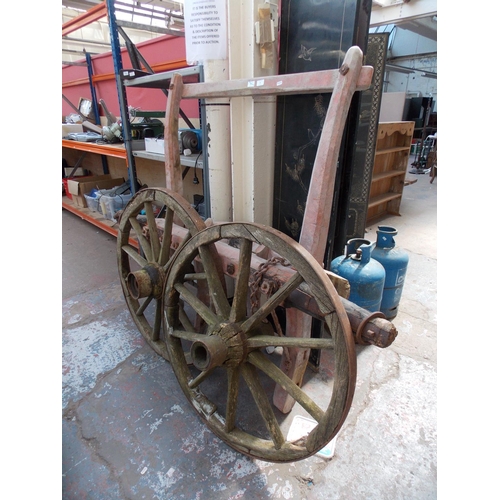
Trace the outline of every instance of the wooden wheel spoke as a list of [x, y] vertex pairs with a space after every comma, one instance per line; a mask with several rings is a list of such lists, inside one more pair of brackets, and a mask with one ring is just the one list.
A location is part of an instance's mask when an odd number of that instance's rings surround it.
[[[164, 304], [164, 296], [162, 292], [170, 265], [171, 255], [179, 253], [171, 251], [175, 240], [187, 235], [189, 239], [205, 228], [205, 223], [183, 196], [165, 188], [146, 188], [136, 192], [122, 212], [118, 225], [117, 244], [117, 251], [119, 274], [126, 304], [131, 314], [133, 321], [148, 344], [157, 354], [170, 361], [170, 357], [168, 340], [169, 336], [162, 332], [169, 310]], [[177, 312], [171, 316], [177, 328], [194, 330], [188, 318]], [[163, 207], [161, 213], [166, 213], [164, 218], [155, 217], [156, 207]], [[181, 300], [178, 307], [184, 307]], [[173, 343], [181, 341], [172, 338]], [[179, 358], [185, 357], [183, 351]], [[166, 322], [166, 327], [172, 326]]]
[[255, 366], [245, 363], [242, 368], [242, 374], [250, 390], [273, 441], [275, 448], [280, 449], [284, 443], [285, 440], [273, 411], [271, 404], [259, 379]]
[[252, 253], [252, 240], [243, 239], [241, 240], [239, 259], [239, 271], [237, 276], [233, 300], [229, 320], [232, 322], [239, 322], [246, 316], [247, 308], [247, 303], [251, 261]]
[[206, 280], [206, 274], [203, 272], [199, 272], [201, 273], [189, 273], [184, 275], [184, 281], [193, 281]]
[[203, 371], [199, 374], [194, 379], [190, 380], [188, 384], [189, 388], [193, 389], [199, 386], [202, 382], [206, 380], [214, 370], [214, 368], [210, 368], [212, 369], [205, 370]]
[[236, 367], [227, 371], [228, 375], [228, 393], [226, 411], [225, 431], [230, 432], [234, 429], [236, 422], [237, 401], [238, 397], [239, 390], [239, 386], [240, 368]]
[[149, 232], [149, 237], [151, 245], [152, 253], [152, 258], [154, 262], [158, 262], [159, 257], [160, 253], [160, 244], [157, 226], [156, 225], [156, 219], [154, 213], [153, 206], [151, 201], [145, 201], [144, 205], [146, 213], [147, 220]]
[[162, 322], [162, 301], [160, 300], [156, 300], [156, 307], [153, 327], [152, 334], [152, 340], [154, 341], [158, 341], [160, 337], [160, 334]]
[[270, 297], [257, 311], [242, 324], [242, 330], [246, 333], [256, 326], [255, 325], [263, 320], [282, 302], [302, 283], [303, 277], [297, 272], [294, 276]]
[[278, 384], [293, 397], [293, 399], [301, 405], [318, 423], [324, 415], [323, 410], [295, 383], [286, 375], [273, 363], [268, 359], [259, 351], [254, 351], [249, 354], [248, 361], [254, 366], [262, 371]]
[[141, 268], [145, 266], [147, 263], [146, 259], [143, 258], [138, 252], [135, 248], [129, 245], [125, 245], [120, 248], [136, 262]]
[[136, 315], [138, 316], [142, 316], [144, 313], [144, 312], [151, 302], [153, 298], [154, 297], [150, 296], [148, 297], [147, 297], [136, 311]]
[[199, 340], [199, 341], [203, 341], [207, 338], [206, 337], [205, 335], [190, 331], [172, 329], [168, 332], [170, 336], [175, 338], [182, 339], [192, 342]]
[[181, 283], [176, 283], [175, 288], [179, 293], [184, 301], [192, 307], [201, 317], [208, 325], [216, 325], [219, 321], [217, 317], [212, 310], [208, 307], [199, 299], [193, 293], [189, 291], [185, 285]]
[[211, 298], [215, 306], [217, 314], [225, 319], [229, 318], [230, 310], [230, 306], [226, 296], [226, 292], [222, 283], [212, 251], [217, 251], [214, 249], [208, 247], [210, 246], [202, 245], [199, 248], [199, 253], [204, 269], [206, 276]]
[[145, 255], [148, 262], [153, 262], [153, 257], [151, 248], [150, 244], [143, 234], [142, 229], [138, 221], [134, 217], [129, 219], [131, 225], [135, 232], [140, 245]]
[[166, 209], [164, 227], [163, 238], [161, 246], [160, 253], [158, 260], [159, 266], [165, 266], [169, 260], [170, 256], [171, 239], [172, 235], [172, 230], [174, 215], [173, 211], [167, 207]]
[[247, 341], [247, 347], [251, 349], [256, 348], [268, 347], [272, 346], [277, 347], [277, 346], [290, 347], [301, 349], [334, 349], [334, 343], [332, 339], [295, 337], [283, 337], [267, 335], [256, 335], [258, 336], [250, 337]]
[[183, 307], [179, 307], [179, 319], [181, 324], [186, 331], [189, 331], [194, 332], [195, 328], [191, 322], [186, 312]]

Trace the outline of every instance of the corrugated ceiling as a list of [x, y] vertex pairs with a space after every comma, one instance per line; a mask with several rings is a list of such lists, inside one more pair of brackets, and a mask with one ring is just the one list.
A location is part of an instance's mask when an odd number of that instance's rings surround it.
[[[146, 0], [139, 2], [135, 0], [118, 0], [114, 3], [117, 22], [122, 23], [127, 35], [134, 44], [149, 40], [168, 33], [182, 33], [184, 29], [183, 12], [183, 1], [159, 0]], [[109, 30], [107, 16], [73, 32], [62, 38], [62, 63], [72, 64], [78, 61], [84, 61], [86, 52], [92, 55], [111, 51]], [[62, 0], [62, 25], [103, 2], [98, 0]]]
[[[179, 33], [184, 31], [183, 10], [184, 0], [175, 1], [171, 0], [116, 0], [114, 4], [117, 20], [123, 23], [128, 37], [135, 44], [172, 32]], [[437, 36], [437, 0], [414, 0], [410, 3], [406, 0], [373, 0], [372, 7], [371, 26], [379, 26], [392, 24], [414, 32], [424, 37], [436, 40]], [[103, 18], [62, 38], [62, 62], [71, 64], [85, 59], [85, 51], [92, 55], [110, 51], [111, 49], [107, 17]], [[102, 0], [62, 0], [62, 25], [77, 16], [102, 3]]]

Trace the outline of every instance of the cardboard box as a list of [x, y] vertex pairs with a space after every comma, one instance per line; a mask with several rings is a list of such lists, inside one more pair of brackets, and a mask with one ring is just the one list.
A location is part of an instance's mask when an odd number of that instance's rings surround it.
[[78, 175], [76, 176], [63, 178], [62, 181], [65, 193], [67, 197], [71, 200], [73, 199], [71, 194], [69, 190], [68, 183], [71, 180], [76, 180], [82, 182], [86, 179], [87, 179], [92, 176], [90, 175]]
[[124, 178], [111, 178], [111, 174], [105, 174], [107, 175], [85, 177], [80, 179], [72, 179], [68, 180], [68, 190], [72, 196], [72, 200], [75, 205], [82, 208], [87, 208], [87, 203], [84, 195], [89, 193], [93, 189], [109, 189], [113, 187], [121, 185], [125, 182]]
[[[87, 175], [88, 171], [87, 173], [82, 167], [78, 167], [74, 174], [73, 172], [73, 177], [83, 176]], [[64, 168], [65, 174], [65, 176], [70, 176], [74, 168], [75, 167], [66, 167]]]
[[145, 141], [145, 145], [146, 151], [154, 153], [163, 154], [164, 154], [165, 150], [164, 149], [164, 139], [150, 138], [145, 138], [144, 141]]

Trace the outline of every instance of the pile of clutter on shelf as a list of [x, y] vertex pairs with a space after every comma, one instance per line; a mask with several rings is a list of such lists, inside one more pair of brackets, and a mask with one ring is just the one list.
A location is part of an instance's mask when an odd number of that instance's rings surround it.
[[[73, 129], [68, 129], [68, 133], [62, 137], [68, 140], [75, 140], [81, 142], [91, 142], [101, 144], [112, 144], [124, 142], [123, 131], [123, 125], [121, 117], [117, 117], [108, 109], [106, 104], [102, 98], [98, 101], [104, 111], [107, 122], [105, 126], [96, 121], [96, 113], [93, 108], [93, 102], [85, 98], [80, 98], [80, 102], [78, 107], [75, 106], [63, 95], [65, 99], [75, 112], [66, 116], [66, 125], [77, 127]], [[132, 140], [142, 140], [146, 137], [150, 138], [155, 137], [163, 133], [164, 126], [162, 121], [158, 119], [137, 116], [139, 108], [129, 106], [128, 111], [128, 119], [130, 123]]]
[[92, 189], [89, 193], [84, 195], [89, 209], [93, 212], [98, 212], [111, 221], [118, 222], [119, 218], [117, 213], [123, 209], [133, 196], [130, 190], [129, 182], [128, 181], [118, 186], [108, 189]]

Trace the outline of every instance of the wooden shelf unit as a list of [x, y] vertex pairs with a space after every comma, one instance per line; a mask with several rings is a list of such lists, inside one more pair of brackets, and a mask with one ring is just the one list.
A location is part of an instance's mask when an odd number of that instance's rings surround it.
[[367, 213], [367, 223], [385, 214], [400, 215], [399, 209], [402, 197], [415, 123], [411, 121], [402, 121], [398, 122], [380, 122], [378, 126], [377, 140]]

